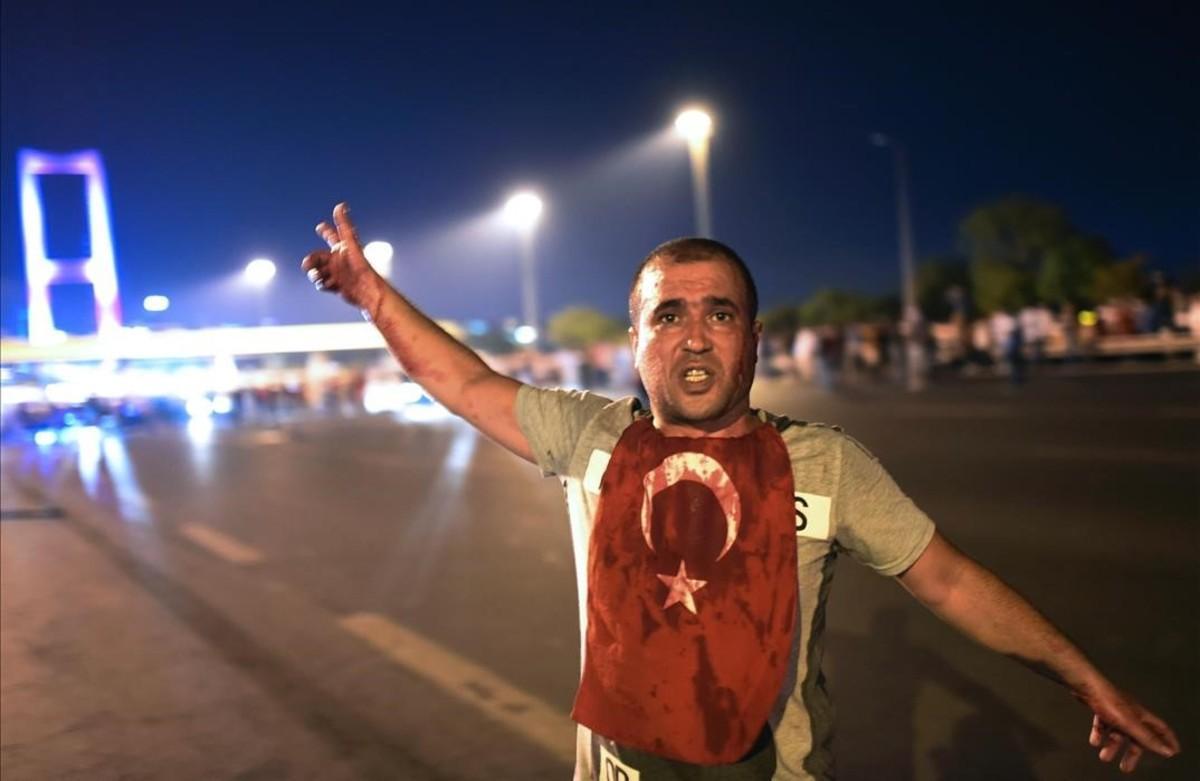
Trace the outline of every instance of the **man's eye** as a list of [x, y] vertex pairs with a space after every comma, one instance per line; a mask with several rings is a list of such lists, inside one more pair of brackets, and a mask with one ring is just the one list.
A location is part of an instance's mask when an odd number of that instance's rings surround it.
[[660, 323], [671, 324], [678, 322], [678, 315], [671, 313], [663, 313], [659, 315], [658, 319]]
[[731, 322], [733, 319], [733, 314], [729, 312], [720, 311], [713, 313], [712, 317], [719, 322]]

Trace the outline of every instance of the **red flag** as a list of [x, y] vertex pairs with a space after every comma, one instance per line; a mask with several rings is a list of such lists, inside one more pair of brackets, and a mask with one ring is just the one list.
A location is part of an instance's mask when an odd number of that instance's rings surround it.
[[707, 765], [735, 762], [746, 754], [763, 728], [786, 677], [795, 619], [797, 588], [793, 482], [789, 455], [778, 431], [766, 424], [737, 439], [664, 437], [644, 418], [625, 429], [603, 476], [595, 525], [589, 542], [587, 628], [583, 674], [573, 711], [574, 719], [614, 742], [669, 758]]

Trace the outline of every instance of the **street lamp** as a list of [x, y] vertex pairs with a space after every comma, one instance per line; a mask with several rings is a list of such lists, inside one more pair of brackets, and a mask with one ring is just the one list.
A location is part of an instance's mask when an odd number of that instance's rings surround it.
[[529, 191], [522, 191], [511, 196], [504, 205], [503, 216], [506, 222], [518, 231], [521, 239], [522, 295], [523, 324], [534, 329], [535, 339], [538, 326], [538, 306], [536, 284], [534, 271], [535, 259], [533, 244], [533, 235], [543, 210], [543, 203], [539, 196]]
[[696, 228], [699, 235], [707, 237], [711, 236], [711, 210], [708, 181], [708, 163], [709, 141], [712, 134], [713, 121], [708, 113], [698, 108], [690, 108], [681, 112], [677, 117], [674, 124], [677, 133], [687, 141], [691, 167]]
[[910, 390], [919, 390], [924, 386], [923, 351], [917, 332], [920, 322], [920, 315], [916, 300], [913, 239], [909, 199], [908, 171], [906, 149], [898, 139], [876, 132], [870, 138], [872, 144], [880, 148], [889, 147], [893, 152], [900, 266], [902, 287], [902, 315], [907, 357], [905, 364], [906, 387]]
[[260, 290], [260, 324], [264, 324], [267, 319], [267, 293], [270, 283], [276, 275], [276, 266], [273, 261], [263, 258], [255, 258], [248, 263], [244, 269], [243, 278], [249, 285]]
[[274, 277], [276, 273], [276, 267], [273, 261], [263, 258], [257, 258], [250, 261], [246, 266], [243, 273], [246, 281], [253, 287], [265, 287]]
[[166, 311], [170, 307], [170, 302], [169, 298], [163, 295], [149, 295], [143, 298], [143, 307], [145, 311], [154, 313]]
[[392, 245], [385, 241], [371, 241], [363, 247], [364, 256], [370, 265], [382, 276], [386, 279], [390, 279], [392, 271], [392, 260], [394, 252]]

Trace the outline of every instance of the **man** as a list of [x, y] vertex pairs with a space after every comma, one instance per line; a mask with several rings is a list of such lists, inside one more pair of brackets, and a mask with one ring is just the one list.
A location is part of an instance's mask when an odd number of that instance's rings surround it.
[[330, 248], [309, 254], [301, 265], [318, 290], [338, 293], [375, 323], [407, 373], [443, 404], [509, 450], [563, 479], [572, 523], [580, 598], [583, 669], [572, 717], [579, 723], [577, 778], [830, 778], [831, 709], [820, 672], [825, 600], [839, 549], [899, 582], [929, 609], [974, 639], [1063, 684], [1094, 712], [1090, 741], [1102, 760], [1132, 772], [1146, 749], [1170, 757], [1180, 749], [1169, 726], [1110, 683], [1085, 656], [1019, 595], [947, 542], [861, 446], [834, 428], [793, 423], [749, 407], [760, 327], [754, 283], [741, 259], [728, 247], [707, 239], [680, 239], [655, 249], [639, 268], [630, 297], [631, 343], [651, 407], [647, 414], [633, 399], [613, 402], [593, 394], [535, 389], [495, 372], [416, 309], [367, 265], [344, 203], [316, 230]]

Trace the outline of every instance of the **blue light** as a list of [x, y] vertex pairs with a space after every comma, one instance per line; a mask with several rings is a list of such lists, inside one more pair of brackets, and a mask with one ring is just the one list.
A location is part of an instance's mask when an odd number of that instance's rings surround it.
[[34, 435], [34, 442], [40, 447], [48, 447], [54, 445], [58, 440], [57, 434], [54, 430], [48, 429], [43, 429], [37, 431]]

